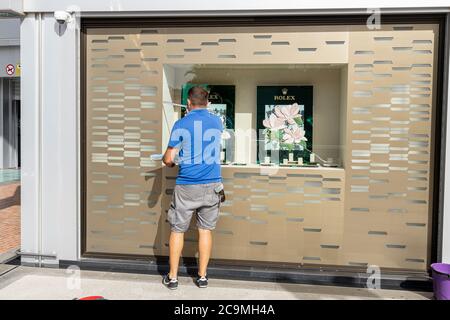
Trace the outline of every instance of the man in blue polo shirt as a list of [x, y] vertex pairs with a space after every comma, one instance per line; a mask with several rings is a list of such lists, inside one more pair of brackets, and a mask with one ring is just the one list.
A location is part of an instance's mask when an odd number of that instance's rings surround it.
[[166, 165], [171, 167], [175, 165], [175, 160], [178, 156], [179, 171], [168, 214], [168, 221], [171, 227], [171, 233], [169, 242], [170, 258], [170, 272], [164, 277], [163, 282], [169, 289], [176, 289], [178, 285], [177, 276], [179, 261], [184, 241], [184, 234], [188, 228], [193, 214], [196, 213], [197, 223], [199, 234], [199, 268], [196, 283], [201, 288], [207, 287], [208, 279], [206, 273], [212, 246], [212, 237], [211, 232], [215, 227], [219, 216], [220, 198], [219, 192], [223, 189], [220, 164], [220, 145], [223, 128], [221, 120], [218, 116], [211, 114], [206, 108], [208, 104], [208, 92], [200, 86], [195, 86], [188, 91], [188, 112], [185, 117], [175, 122], [163, 160]]

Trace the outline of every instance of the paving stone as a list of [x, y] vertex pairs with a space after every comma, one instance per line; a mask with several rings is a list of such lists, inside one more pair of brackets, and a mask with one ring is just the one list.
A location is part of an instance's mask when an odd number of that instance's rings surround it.
[[398, 290], [371, 289], [330, 286], [310, 285], [233, 280], [211, 279], [208, 289], [200, 289], [196, 287], [192, 279], [188, 277], [180, 277], [178, 290], [169, 290], [161, 284], [162, 276], [143, 274], [120, 273], [97, 271], [81, 271], [77, 279], [77, 274], [60, 269], [24, 267], [21, 266], [0, 277], [0, 299], [59, 299], [66, 300], [93, 295], [101, 295], [108, 299], [192, 299], [196, 300], [209, 299], [227, 300], [232, 299], [290, 299], [332, 300], [390, 299], [429, 299], [433, 296], [431, 292], [418, 292]]
[[0, 185], [0, 254], [4, 253], [13, 249], [20, 247], [20, 183], [14, 182], [15, 183], [3, 184]]

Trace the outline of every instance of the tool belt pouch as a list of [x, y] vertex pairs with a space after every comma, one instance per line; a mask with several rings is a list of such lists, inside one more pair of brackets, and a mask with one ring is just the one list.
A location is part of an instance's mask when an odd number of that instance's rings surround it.
[[226, 199], [225, 192], [223, 188], [219, 193], [220, 201], [221, 202], [223, 203]]
[[219, 196], [220, 202], [224, 202], [226, 198], [225, 196], [225, 192], [224, 189], [219, 190], [221, 191], [216, 191], [215, 189], [215, 193]]

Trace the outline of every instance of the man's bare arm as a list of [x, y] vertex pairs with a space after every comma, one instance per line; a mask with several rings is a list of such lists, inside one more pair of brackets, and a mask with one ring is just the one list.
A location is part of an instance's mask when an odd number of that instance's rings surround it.
[[178, 154], [178, 148], [168, 147], [163, 157], [163, 162], [166, 166], [171, 167], [173, 167], [175, 164], [174, 160], [177, 154]]

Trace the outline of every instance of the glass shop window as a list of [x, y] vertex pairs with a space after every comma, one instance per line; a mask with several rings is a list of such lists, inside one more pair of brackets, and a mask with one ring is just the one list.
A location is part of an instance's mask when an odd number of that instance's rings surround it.
[[171, 122], [186, 115], [187, 96], [189, 89], [194, 86], [203, 86], [209, 93], [209, 101], [208, 110], [221, 118], [225, 130], [222, 139], [221, 162], [228, 165], [248, 165], [302, 167], [315, 167], [319, 166], [338, 167], [342, 166], [341, 145], [345, 143], [340, 121], [345, 122], [345, 117], [340, 116], [340, 112], [344, 107], [340, 98], [344, 94], [341, 79], [347, 72], [344, 65], [279, 65], [273, 64], [253, 65], [239, 64], [226, 66], [213, 64], [193, 65], [165, 64], [164, 69], [165, 75], [163, 100], [166, 116]]

